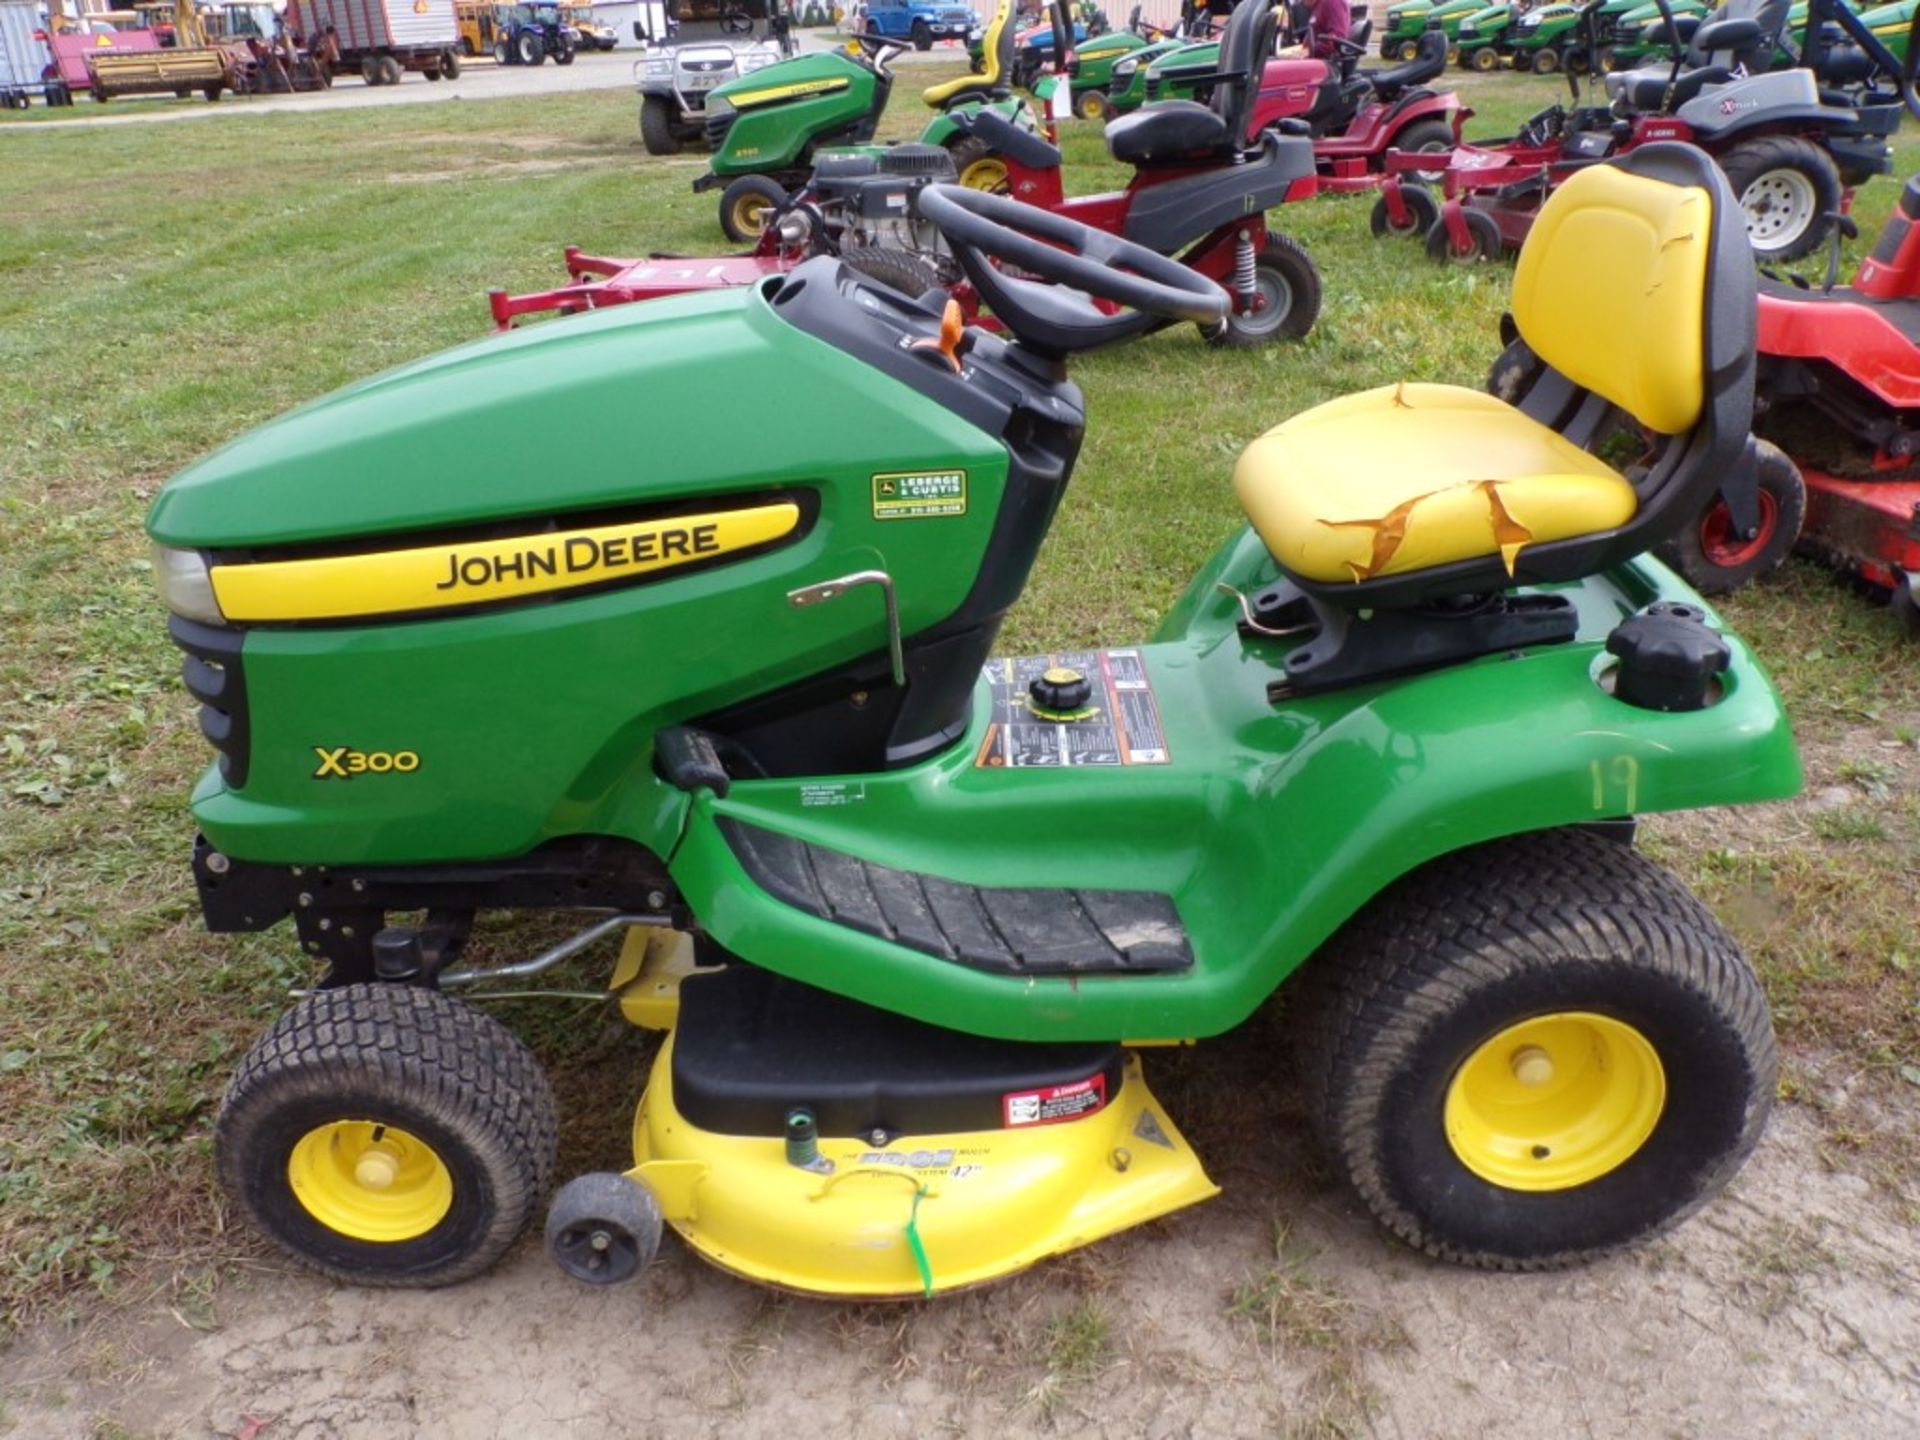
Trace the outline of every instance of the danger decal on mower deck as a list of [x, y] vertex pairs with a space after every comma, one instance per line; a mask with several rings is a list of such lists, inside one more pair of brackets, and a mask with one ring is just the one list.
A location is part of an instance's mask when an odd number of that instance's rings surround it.
[[1003, 1118], [1006, 1128], [1016, 1128], [1056, 1123], [1077, 1119], [1102, 1109], [1107, 1102], [1105, 1074], [1096, 1074], [1087, 1080], [1002, 1095]]

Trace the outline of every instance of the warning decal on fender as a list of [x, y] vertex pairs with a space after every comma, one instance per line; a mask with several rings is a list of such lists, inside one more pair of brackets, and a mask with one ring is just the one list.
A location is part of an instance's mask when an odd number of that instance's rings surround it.
[[1101, 1109], [1106, 1103], [1106, 1076], [1097, 1074], [1087, 1079], [1069, 1084], [1006, 1094], [1003, 1098], [1003, 1116], [1005, 1127], [1015, 1128], [1056, 1123], [1076, 1119]]
[[[1142, 655], [1136, 648], [992, 659], [982, 669], [992, 691], [992, 717], [975, 762], [981, 768], [1057, 766], [1126, 766], [1170, 763], [1170, 756], [1154, 691]], [[1029, 686], [1045, 672], [1056, 667], [1077, 671], [1092, 683], [1087, 705], [1067, 717], [1037, 713], [1029, 699]]]

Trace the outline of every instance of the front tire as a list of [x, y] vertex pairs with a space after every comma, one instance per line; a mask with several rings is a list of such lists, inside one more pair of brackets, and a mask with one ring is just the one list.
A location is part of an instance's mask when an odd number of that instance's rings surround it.
[[1103, 91], [1096, 89], [1090, 89], [1083, 92], [1075, 102], [1075, 112], [1082, 120], [1103, 122], [1111, 117], [1112, 111], [1107, 95]]
[[1222, 327], [1208, 334], [1209, 343], [1219, 348], [1250, 348], [1281, 339], [1297, 339], [1308, 334], [1316, 320], [1322, 304], [1322, 283], [1317, 267], [1303, 248], [1287, 236], [1270, 233], [1255, 262], [1256, 288], [1265, 304], [1250, 314], [1230, 313]]
[[1490, 44], [1472, 51], [1467, 58], [1467, 67], [1478, 73], [1489, 73], [1499, 68], [1499, 54]]
[[1734, 942], [1684, 886], [1629, 846], [1586, 830], [1555, 830], [1505, 839], [1437, 859], [1396, 883], [1323, 947], [1304, 983], [1309, 1112], [1338, 1170], [1381, 1224], [1407, 1243], [1435, 1257], [1486, 1269], [1535, 1270], [1581, 1263], [1661, 1233], [1707, 1203], [1733, 1177], [1757, 1142], [1772, 1104], [1777, 1059], [1765, 997]]
[[1704, 595], [1725, 594], [1769, 575], [1783, 563], [1796, 544], [1805, 515], [1806, 493], [1803, 478], [1792, 460], [1772, 442], [1758, 440], [1758, 528], [1754, 537], [1735, 534], [1727, 502], [1717, 495], [1697, 520], [1656, 548], [1657, 555]]
[[682, 148], [674, 129], [674, 116], [672, 108], [662, 96], [649, 95], [642, 98], [639, 123], [644, 147], [649, 154], [660, 156], [676, 154]]
[[1498, 260], [1503, 252], [1503, 245], [1497, 224], [1489, 215], [1476, 209], [1464, 208], [1462, 214], [1469, 238], [1465, 248], [1456, 248], [1442, 217], [1437, 218], [1426, 234], [1425, 247], [1428, 258], [1442, 263], [1479, 264]]
[[735, 179], [724, 189], [719, 207], [720, 223], [729, 240], [742, 244], [758, 242], [765, 225], [767, 216], [790, 198], [784, 188], [767, 176], [750, 174]]
[[1384, 197], [1376, 200], [1370, 215], [1370, 228], [1373, 237], [1404, 236], [1424, 237], [1438, 221], [1440, 216], [1440, 203], [1430, 191], [1416, 184], [1401, 184], [1400, 196], [1408, 217], [1405, 223], [1395, 224]]
[[553, 1098], [538, 1062], [527, 1047], [493, 1017], [436, 991], [396, 985], [355, 985], [317, 992], [283, 1015], [249, 1051], [230, 1085], [214, 1129], [220, 1180], [231, 1201], [287, 1253], [335, 1279], [365, 1286], [441, 1286], [470, 1278], [489, 1268], [525, 1230], [551, 1180], [558, 1136]]
[[1838, 170], [1828, 153], [1810, 141], [1796, 136], [1771, 135], [1747, 141], [1716, 157], [1746, 217], [1748, 236], [1757, 257], [1763, 261], [1793, 261], [1814, 251], [1824, 242], [1831, 222], [1826, 217], [1840, 208], [1842, 186]]
[[1535, 53], [1531, 61], [1531, 70], [1535, 75], [1546, 76], [1557, 72], [1561, 67], [1562, 62], [1559, 52], [1551, 47], [1545, 47]]
[[910, 37], [913, 47], [916, 51], [923, 52], [930, 50], [933, 42], [931, 32], [926, 22], [922, 20], [914, 20], [910, 30]]

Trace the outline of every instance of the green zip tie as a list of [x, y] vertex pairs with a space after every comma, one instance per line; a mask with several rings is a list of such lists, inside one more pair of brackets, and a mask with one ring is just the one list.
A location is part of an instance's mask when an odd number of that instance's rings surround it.
[[932, 1299], [934, 1294], [934, 1278], [929, 1258], [917, 1224], [917, 1216], [920, 1202], [928, 1193], [928, 1188], [923, 1184], [917, 1186], [905, 1231], [910, 1251], [915, 1262], [922, 1283], [924, 1299]]

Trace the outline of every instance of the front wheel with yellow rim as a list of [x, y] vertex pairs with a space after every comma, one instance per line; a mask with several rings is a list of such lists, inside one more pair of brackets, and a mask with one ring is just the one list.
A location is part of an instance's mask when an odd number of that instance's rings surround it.
[[722, 194], [719, 209], [721, 225], [729, 239], [737, 243], [756, 243], [767, 225], [790, 197], [784, 187], [768, 176], [752, 174], [737, 178], [728, 184]]
[[948, 147], [959, 183], [965, 187], [1000, 194], [1011, 194], [1011, 183], [1005, 159], [978, 137], [965, 136]]
[[526, 1046], [489, 1015], [435, 991], [406, 986], [358, 985], [317, 992], [281, 1017], [245, 1057], [230, 1086], [214, 1130], [222, 1186], [239, 1209], [286, 1252], [334, 1278], [362, 1285], [444, 1285], [468, 1278], [489, 1267], [524, 1230], [551, 1180], [556, 1144], [555, 1106], [539, 1063]]
[[1733, 1177], [1759, 1138], [1772, 1101], [1777, 1058], [1764, 995], [1731, 938], [1679, 883], [1620, 839], [1591, 830], [1556, 830], [1494, 842], [1433, 861], [1392, 886], [1321, 950], [1301, 982], [1310, 1111], [1336, 1164], [1368, 1207], [1393, 1234], [1436, 1257], [1493, 1269], [1540, 1269], [1581, 1262], [1660, 1233], [1709, 1201]]
[[1108, 97], [1104, 89], [1090, 88], [1079, 93], [1074, 99], [1074, 112], [1080, 119], [1091, 121], [1104, 121], [1111, 117], [1112, 111]]

